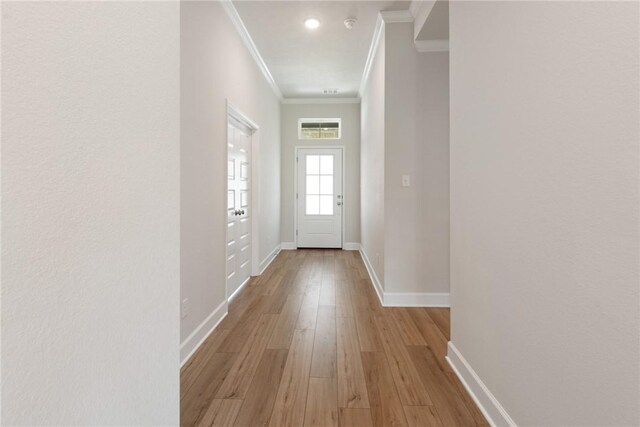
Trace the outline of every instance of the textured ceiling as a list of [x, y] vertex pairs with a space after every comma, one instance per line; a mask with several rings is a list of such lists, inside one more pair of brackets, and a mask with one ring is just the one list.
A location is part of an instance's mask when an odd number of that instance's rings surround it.
[[[235, 1], [234, 4], [260, 53], [279, 87], [286, 98], [323, 97], [322, 90], [326, 88], [338, 89], [339, 93], [333, 97], [356, 97], [372, 38], [378, 12], [385, 10], [405, 10], [409, 8], [409, 1]], [[316, 31], [307, 30], [302, 21], [309, 17], [319, 18], [321, 25]], [[348, 16], [359, 19], [353, 30], [346, 30], [343, 22]]]

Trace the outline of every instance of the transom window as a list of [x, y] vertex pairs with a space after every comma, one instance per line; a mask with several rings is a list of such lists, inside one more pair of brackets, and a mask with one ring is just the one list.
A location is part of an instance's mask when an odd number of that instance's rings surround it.
[[306, 215], [333, 215], [334, 185], [334, 160], [333, 155], [306, 155]]
[[325, 118], [321, 119], [305, 118], [301, 118], [298, 122], [298, 129], [299, 139], [341, 139], [341, 119], [338, 118], [334, 119], [329, 119]]

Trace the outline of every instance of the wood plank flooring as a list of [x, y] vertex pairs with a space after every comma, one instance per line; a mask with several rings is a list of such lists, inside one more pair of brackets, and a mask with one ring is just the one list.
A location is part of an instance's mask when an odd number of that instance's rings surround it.
[[391, 308], [381, 307], [358, 252], [334, 250], [282, 251], [262, 275], [252, 279], [229, 305], [229, 314], [181, 370], [181, 426], [324, 426], [356, 427], [379, 426], [489, 426], [444, 358], [449, 334], [449, 310], [442, 308]]

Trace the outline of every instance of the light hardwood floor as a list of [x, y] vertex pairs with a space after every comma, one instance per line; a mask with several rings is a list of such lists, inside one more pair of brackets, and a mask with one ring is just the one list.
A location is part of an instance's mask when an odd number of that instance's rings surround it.
[[447, 342], [449, 338], [449, 310], [442, 308], [389, 308], [381, 306], [358, 252], [334, 250], [282, 251], [261, 277], [252, 279], [230, 304], [228, 315], [181, 371], [181, 426], [188, 426], [434, 426], [487, 426], [487, 423], [445, 360]]

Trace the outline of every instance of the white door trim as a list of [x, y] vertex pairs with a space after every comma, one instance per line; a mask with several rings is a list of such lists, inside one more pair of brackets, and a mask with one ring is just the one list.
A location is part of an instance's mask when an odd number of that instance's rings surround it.
[[296, 197], [298, 190], [298, 169], [297, 165], [298, 153], [300, 149], [337, 149], [341, 150], [342, 160], [342, 183], [341, 188], [342, 200], [342, 214], [341, 221], [342, 225], [341, 238], [341, 248], [344, 250], [346, 229], [345, 228], [345, 220], [347, 209], [347, 204], [343, 201], [347, 200], [347, 195], [345, 191], [346, 186], [345, 185], [347, 178], [345, 164], [346, 166], [346, 147], [334, 145], [296, 145], [294, 148], [294, 190], [293, 194], [294, 206], [294, 227], [293, 231], [294, 237], [294, 245], [296, 250], [298, 247], [298, 237], [297, 233], [298, 227], [298, 201]]
[[[258, 125], [239, 109], [234, 106], [227, 98], [226, 103], [225, 128], [228, 132], [228, 121], [229, 117], [233, 118], [251, 130], [250, 182], [251, 214], [250, 218], [251, 224], [251, 276], [256, 276], [260, 274], [259, 267], [260, 262], [259, 257], [259, 220], [260, 214], [259, 205], [260, 197], [259, 190], [260, 186], [259, 151], [260, 130]], [[224, 178], [227, 179], [228, 173], [227, 169], [228, 147], [227, 143], [228, 139], [228, 133], [225, 134], [224, 156], [225, 160], [224, 173]], [[225, 218], [227, 215], [227, 203], [226, 199], [227, 195], [226, 190], [221, 204]], [[231, 298], [226, 287], [227, 281], [227, 264], [225, 259], [225, 294], [227, 301]], [[227, 222], [224, 220], [223, 233], [226, 237], [227, 226]], [[235, 294], [248, 282], [246, 281], [233, 293]], [[226, 246], [226, 238], [224, 243]]]

